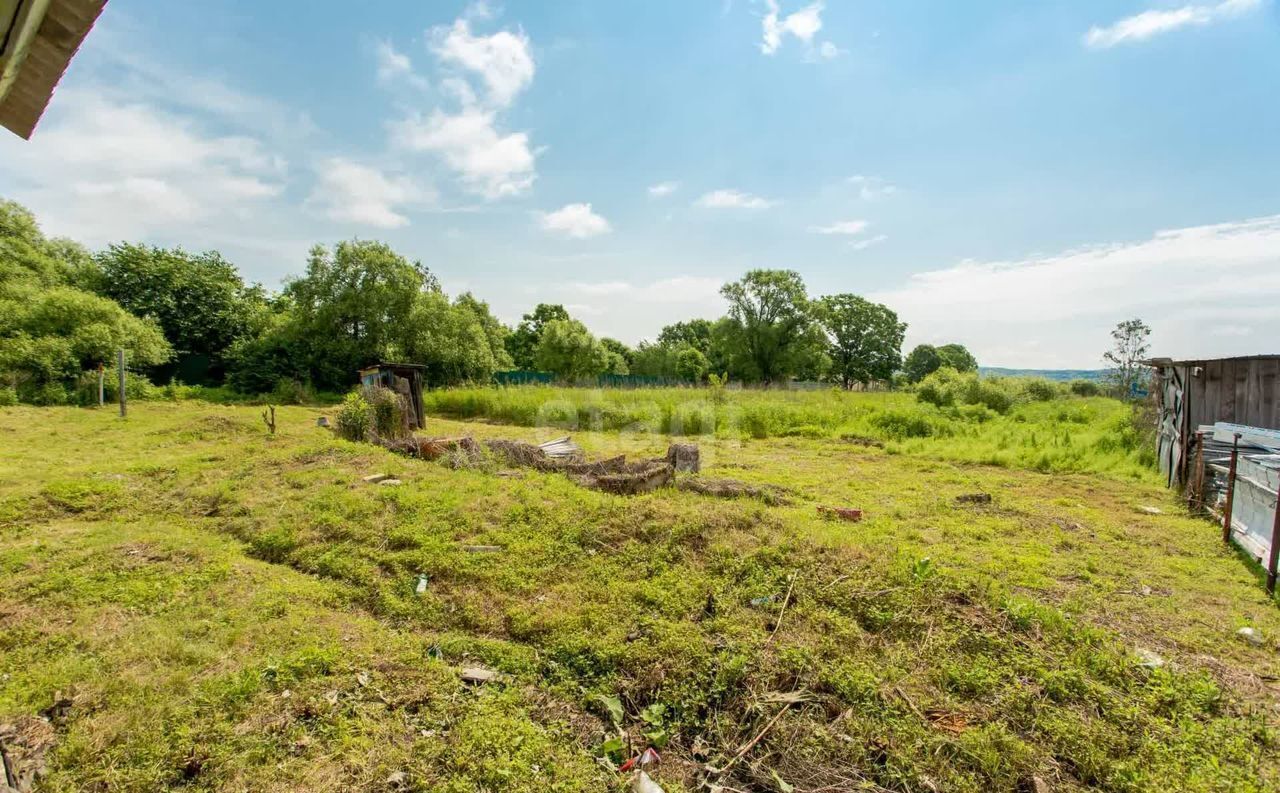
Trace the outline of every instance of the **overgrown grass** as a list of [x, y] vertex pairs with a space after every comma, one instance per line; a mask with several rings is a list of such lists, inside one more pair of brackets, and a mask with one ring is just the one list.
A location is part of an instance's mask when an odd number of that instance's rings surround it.
[[[1151, 478], [1154, 454], [1133, 429], [1128, 406], [1114, 399], [1069, 397], [1056, 393], [1047, 401], [1034, 389], [1013, 380], [1003, 387], [992, 385], [1006, 400], [1000, 413], [983, 404], [930, 404], [909, 393], [750, 391], [728, 392], [723, 402], [712, 401], [704, 389], [672, 389], [602, 390], [530, 386], [446, 389], [429, 392], [425, 398], [427, 414], [460, 419], [480, 419], [528, 427], [738, 438], [802, 437], [886, 442], [891, 452], [1052, 472], [1099, 472], [1135, 478]], [[1030, 390], [1034, 396], [1014, 398]]]
[[[669, 792], [696, 790], [705, 762], [722, 765], [781, 712], [771, 730], [719, 782], [735, 789], [1023, 790], [1036, 775], [1062, 790], [1270, 790], [1279, 783], [1272, 698], [1260, 680], [1280, 674], [1276, 653], [1235, 639], [1241, 624], [1280, 636], [1280, 615], [1207, 524], [1175, 514], [1174, 499], [1149, 483], [955, 464], [821, 437], [702, 437], [706, 473], [786, 488], [790, 507], [667, 491], [629, 499], [582, 489], [561, 475], [454, 470], [339, 439], [315, 426], [316, 411], [283, 407], [276, 436], [267, 436], [253, 408], [147, 402], [122, 422], [105, 410], [7, 408], [0, 415], [0, 722], [33, 716], [63, 694], [47, 790], [356, 789], [566, 791], [623, 789], [625, 779], [596, 763], [618, 719], [633, 752], [661, 735], [664, 763], [657, 775]], [[594, 454], [654, 454], [666, 447], [663, 435], [587, 431], [576, 436]], [[536, 438], [553, 433], [436, 420], [433, 433]], [[456, 669], [478, 662], [504, 673], [501, 682], [465, 687]], [[817, 504], [854, 505], [867, 512], [861, 524], [822, 521]], [[978, 490], [994, 494], [990, 506], [959, 506], [954, 496]], [[1154, 671], [1141, 665], [1135, 647], [1157, 650], [1169, 663]], [[399, 488], [365, 484], [360, 477], [375, 470], [397, 475]], [[500, 545], [498, 553], [468, 553], [470, 544]], [[1156, 517], [1135, 509], [1151, 502], [1166, 508]]]

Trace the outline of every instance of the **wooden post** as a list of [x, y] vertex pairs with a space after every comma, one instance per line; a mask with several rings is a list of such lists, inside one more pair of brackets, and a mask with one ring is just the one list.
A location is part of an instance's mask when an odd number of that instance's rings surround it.
[[1274, 595], [1277, 578], [1277, 568], [1280, 561], [1280, 497], [1278, 497], [1274, 512], [1273, 525], [1267, 571], [1266, 587], [1269, 594]]
[[[115, 356], [116, 375], [119, 375], [120, 401], [120, 418], [124, 418], [125, 409], [124, 388], [124, 349], [120, 348]], [[1234, 463], [1230, 471], [1235, 471]]]
[[103, 407], [105, 403], [104, 393], [105, 368], [104, 364], [100, 362], [98, 369], [98, 406]]
[[1223, 543], [1229, 543], [1231, 538], [1231, 524], [1233, 505], [1235, 481], [1237, 472], [1238, 452], [1238, 446], [1241, 433], [1234, 433], [1232, 451], [1229, 468], [1223, 523]]

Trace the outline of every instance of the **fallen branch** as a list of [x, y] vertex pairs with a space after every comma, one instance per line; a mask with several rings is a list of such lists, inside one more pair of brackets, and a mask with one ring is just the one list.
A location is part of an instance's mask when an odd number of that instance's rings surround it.
[[794, 585], [796, 580], [800, 575], [794, 572], [790, 577], [790, 582], [772, 631], [766, 641], [766, 645], [770, 643], [773, 639], [781, 625], [784, 614], [785, 615], [788, 604], [791, 598]]

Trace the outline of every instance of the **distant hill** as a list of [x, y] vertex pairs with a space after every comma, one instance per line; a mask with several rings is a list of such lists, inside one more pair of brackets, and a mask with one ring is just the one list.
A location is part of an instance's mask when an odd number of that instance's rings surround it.
[[1037, 377], [1057, 381], [1083, 380], [1100, 381], [1104, 378], [1107, 370], [1102, 369], [1090, 370], [1024, 369], [1016, 369], [996, 367], [980, 367], [979, 371], [982, 376], [1017, 377]]

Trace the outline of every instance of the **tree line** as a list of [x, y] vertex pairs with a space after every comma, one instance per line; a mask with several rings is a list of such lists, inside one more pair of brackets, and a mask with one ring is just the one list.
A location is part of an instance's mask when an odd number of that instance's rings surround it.
[[718, 320], [692, 319], [665, 326], [654, 340], [631, 347], [615, 339], [597, 337], [561, 305], [539, 303], [513, 328], [496, 318], [486, 303], [469, 292], [450, 299], [429, 268], [376, 241], [354, 240], [312, 247], [303, 274], [288, 279], [277, 293], [244, 281], [235, 266], [215, 251], [199, 253], [121, 241], [94, 253], [74, 241], [45, 237], [31, 212], [12, 201], [0, 201], [0, 385], [12, 398], [49, 403], [72, 401], [99, 365], [111, 363], [117, 349], [125, 349], [132, 367], [158, 382], [223, 383], [245, 393], [267, 393], [286, 381], [339, 392], [354, 383], [359, 368], [381, 360], [424, 364], [430, 385], [490, 381], [495, 371], [518, 369], [545, 371], [571, 382], [606, 374], [635, 374], [701, 383], [709, 373], [768, 386], [792, 379], [823, 380], [849, 387], [899, 379], [918, 381], [941, 366], [974, 371], [978, 362], [961, 345], [919, 346], [904, 358], [901, 351], [906, 326], [890, 308], [850, 293], [811, 298], [799, 273], [789, 270], [753, 270], [721, 288], [729, 310]]

